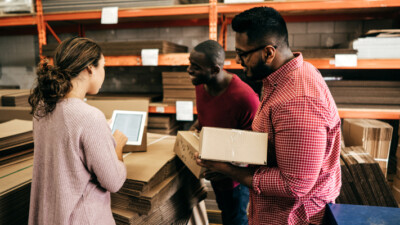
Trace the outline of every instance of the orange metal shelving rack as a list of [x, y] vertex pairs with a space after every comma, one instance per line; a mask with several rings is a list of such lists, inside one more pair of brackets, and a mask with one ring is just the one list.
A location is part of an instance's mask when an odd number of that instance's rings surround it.
[[[166, 18], [175, 17], [174, 21], [178, 26], [188, 20], [201, 20], [208, 17], [209, 33], [210, 39], [217, 40], [217, 24], [221, 25], [219, 42], [226, 47], [226, 28], [234, 15], [247, 9], [258, 6], [268, 6], [273, 7], [280, 11], [287, 21], [293, 22], [295, 21], [369, 19], [375, 15], [379, 17], [400, 12], [400, 1], [392, 0], [320, 0], [286, 1], [240, 4], [217, 4], [217, 0], [210, 0], [209, 4], [185, 5], [162, 7], [120, 9], [118, 13], [119, 18], [129, 19], [142, 18], [149, 18], [151, 24], [156, 25], [155, 18]], [[37, 14], [0, 17], [0, 27], [11, 26], [37, 26], [40, 53], [42, 46], [46, 44], [46, 31], [48, 30], [57, 38], [56, 34], [47, 22], [66, 21], [92, 21], [101, 19], [101, 11], [66, 12], [58, 13], [43, 13], [41, 0], [36, 0]], [[381, 59], [377, 60], [359, 59], [357, 67], [336, 67], [331, 59], [305, 59], [320, 69], [400, 69], [400, 59]], [[400, 110], [360, 109], [339, 109], [340, 116], [344, 118], [366, 118], [389, 119], [400, 119]], [[159, 65], [166, 66], [183, 66], [188, 65], [188, 53], [176, 53], [172, 54], [163, 54], [159, 56]], [[141, 66], [141, 56], [106, 56], [106, 66]], [[167, 105], [151, 105], [149, 109], [150, 113], [175, 113], [175, 106]], [[227, 59], [225, 65], [226, 69], [242, 69], [233, 59]], [[83, 25], [79, 27], [79, 34], [84, 35]], [[194, 18], [188, 19], [188, 15]]]

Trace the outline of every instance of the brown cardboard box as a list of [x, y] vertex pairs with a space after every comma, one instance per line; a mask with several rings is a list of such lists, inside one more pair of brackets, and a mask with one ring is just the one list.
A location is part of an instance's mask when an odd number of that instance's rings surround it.
[[[102, 111], [107, 119], [111, 118], [114, 110], [140, 111], [148, 112], [149, 104], [148, 99], [133, 99], [131, 100], [87, 100], [86, 102]], [[145, 127], [142, 139], [142, 142], [140, 146], [134, 145], [126, 145], [123, 150], [123, 152], [133, 152], [146, 151], [147, 147], [147, 131], [148, 115], [147, 113]]]
[[30, 114], [31, 108], [32, 107], [16, 107], [4, 106], [0, 106], [0, 123], [15, 119], [26, 120], [32, 120], [32, 115]]
[[268, 135], [269, 134], [242, 130], [230, 129], [207, 127], [203, 127], [200, 134], [200, 156], [202, 159], [238, 163], [261, 165], [265, 165], [267, 162], [267, 153]]
[[178, 131], [174, 148], [174, 150], [176, 154], [181, 160], [197, 178], [200, 178], [205, 170], [206, 169], [198, 165], [197, 164], [194, 156], [195, 152], [199, 152], [199, 138], [196, 133], [197, 132], [187, 131]]
[[380, 165], [382, 170], [386, 176], [391, 140], [392, 139], [393, 127], [387, 123], [381, 121], [370, 119], [344, 119], [343, 126], [343, 134], [345, 141], [346, 146], [362, 146]]

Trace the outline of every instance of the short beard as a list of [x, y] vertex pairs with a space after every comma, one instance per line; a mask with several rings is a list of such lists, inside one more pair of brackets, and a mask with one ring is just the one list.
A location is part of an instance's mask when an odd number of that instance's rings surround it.
[[[265, 65], [265, 63], [260, 59], [256, 65], [254, 67], [250, 68], [248, 66], [248, 70], [251, 72], [251, 76], [246, 76], [250, 79], [255, 81], [259, 81], [270, 75], [270, 74], [274, 72], [269, 66]], [[248, 73], [249, 71], [247, 71], [247, 72]]]

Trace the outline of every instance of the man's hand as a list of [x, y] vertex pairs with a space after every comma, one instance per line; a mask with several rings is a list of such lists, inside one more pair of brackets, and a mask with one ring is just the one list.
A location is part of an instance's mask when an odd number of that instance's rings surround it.
[[[208, 169], [209, 170], [208, 173], [212, 172], [216, 172], [224, 174], [229, 176], [232, 166], [230, 163], [220, 162], [216, 161], [202, 160], [198, 157], [199, 155], [199, 153], [197, 152], [195, 153], [196, 163], [199, 165]], [[206, 176], [207, 171], [204, 175]]]
[[123, 161], [123, 157], [122, 152], [123, 154], [123, 148], [126, 144], [128, 140], [128, 139], [121, 131], [117, 130], [116, 129], [113, 135], [113, 136], [116, 142], [116, 146], [115, 150], [119, 160], [122, 161]]
[[216, 172], [213, 172], [209, 170], [206, 170], [204, 173], [204, 178], [211, 181], [218, 181], [228, 178], [226, 175]]
[[202, 175], [207, 176], [207, 173], [214, 172], [220, 173], [229, 177], [250, 188], [252, 188], [252, 181], [254, 172], [253, 168], [235, 166], [230, 163], [221, 162], [205, 160], [201, 160], [199, 157], [199, 153], [197, 151], [195, 154], [196, 162], [198, 165], [209, 169]]

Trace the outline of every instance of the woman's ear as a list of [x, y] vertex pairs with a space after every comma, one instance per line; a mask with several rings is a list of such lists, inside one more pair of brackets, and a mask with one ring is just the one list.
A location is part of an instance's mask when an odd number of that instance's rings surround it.
[[92, 69], [93, 66], [91, 65], [86, 68], [86, 69], [89, 75], [92, 75], [93, 73], [93, 69], [92, 71], [93, 67]]

